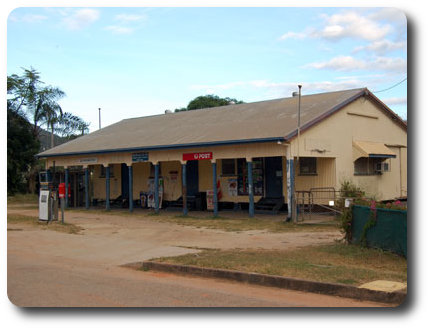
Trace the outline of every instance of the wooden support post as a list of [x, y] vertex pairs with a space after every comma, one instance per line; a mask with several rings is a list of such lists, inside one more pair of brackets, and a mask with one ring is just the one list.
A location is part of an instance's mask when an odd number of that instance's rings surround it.
[[129, 167], [128, 165], [129, 183], [129, 211], [132, 212], [133, 212], [133, 169], [131, 164]]
[[110, 211], [110, 169], [109, 165], [108, 165], [105, 170], [106, 189], [106, 211]]
[[248, 175], [248, 183], [249, 203], [249, 217], [254, 217], [254, 193], [253, 184], [252, 165], [252, 159], [251, 161], [247, 161]]
[[182, 187], [183, 205], [183, 215], [185, 215], [185, 217], [188, 213], [187, 204], [187, 186], [186, 181], [187, 183], [186, 176], [186, 163], [184, 164], [182, 164]]
[[212, 162], [212, 166], [213, 182], [213, 207], [214, 217], [217, 217], [218, 215], [218, 208], [217, 183], [217, 173], [216, 162]]
[[158, 163], [154, 165], [154, 197], [155, 207], [155, 211], [158, 215], [159, 211], [159, 165]]

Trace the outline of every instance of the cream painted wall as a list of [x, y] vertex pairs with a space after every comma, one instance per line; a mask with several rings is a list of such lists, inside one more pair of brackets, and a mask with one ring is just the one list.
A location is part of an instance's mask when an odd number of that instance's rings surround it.
[[133, 199], [139, 199], [140, 197], [140, 193], [141, 191], [146, 192], [148, 191], [148, 179], [150, 175], [150, 163], [146, 162], [139, 162], [133, 164]]
[[[101, 166], [91, 166], [92, 172], [93, 173], [91, 177], [92, 185], [93, 189], [92, 194], [92, 198], [101, 199], [106, 199], [106, 179], [100, 177], [101, 170]], [[110, 182], [110, 199], [117, 198], [121, 193], [121, 164], [114, 164], [113, 169], [113, 173], [111, 173]]]

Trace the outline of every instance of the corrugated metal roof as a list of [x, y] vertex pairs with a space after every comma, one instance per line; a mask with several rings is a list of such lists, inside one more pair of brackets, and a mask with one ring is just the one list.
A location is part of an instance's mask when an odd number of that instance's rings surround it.
[[[297, 117], [298, 101], [297, 96], [266, 101], [231, 105], [213, 108], [143, 117], [127, 119], [114, 124], [39, 154], [39, 158], [59, 155], [82, 154], [135, 150], [155, 149], [230, 143], [238, 143], [275, 140], [281, 138], [294, 136], [297, 128]], [[301, 96], [301, 123], [304, 128], [318, 121], [364, 94], [367, 89], [362, 88], [342, 91]]]

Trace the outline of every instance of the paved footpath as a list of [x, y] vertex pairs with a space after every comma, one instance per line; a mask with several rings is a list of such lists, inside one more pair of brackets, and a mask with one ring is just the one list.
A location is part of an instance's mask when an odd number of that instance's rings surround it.
[[[255, 243], [255, 237], [262, 237], [258, 241], [263, 245], [275, 238], [285, 240], [292, 237], [290, 232], [280, 237], [275, 234], [253, 233], [230, 233], [186, 227], [149, 220], [103, 214], [68, 212], [68, 221], [81, 225], [84, 229], [83, 234], [75, 235], [56, 232], [23, 225], [10, 225], [8, 232], [8, 297], [17, 306], [94, 307], [305, 307], [382, 307], [390, 305], [274, 288], [232, 282], [225, 280], [211, 279], [162, 273], [137, 271], [119, 266], [126, 263], [143, 260], [164, 255], [176, 255], [198, 251], [183, 246], [202, 247], [217, 247], [224, 241], [227, 248], [234, 246], [245, 247]], [[9, 213], [34, 214], [36, 210], [9, 210]], [[324, 239], [319, 232], [320, 241], [332, 240], [334, 234], [326, 233]], [[296, 233], [300, 239], [305, 233]], [[275, 242], [274, 247], [283, 243]]]

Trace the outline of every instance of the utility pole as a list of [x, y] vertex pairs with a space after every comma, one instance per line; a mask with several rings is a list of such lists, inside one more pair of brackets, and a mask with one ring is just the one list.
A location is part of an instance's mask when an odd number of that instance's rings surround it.
[[299, 90], [298, 103], [298, 122], [297, 126], [298, 134], [298, 138], [297, 142], [298, 142], [297, 154], [297, 158], [299, 166], [300, 166], [300, 120], [301, 114], [300, 116], [301, 108], [301, 91], [302, 85], [298, 85]]
[[[300, 124], [301, 112], [301, 91], [302, 85], [298, 85], [299, 90], [298, 101], [298, 112], [297, 133], [297, 164], [298, 174], [300, 174], [300, 128], [301, 122]], [[294, 223], [297, 223], [298, 219], [297, 204], [297, 200], [295, 194], [295, 185], [294, 183], [293, 192], [293, 202], [294, 200], [293, 207], [293, 219]]]

